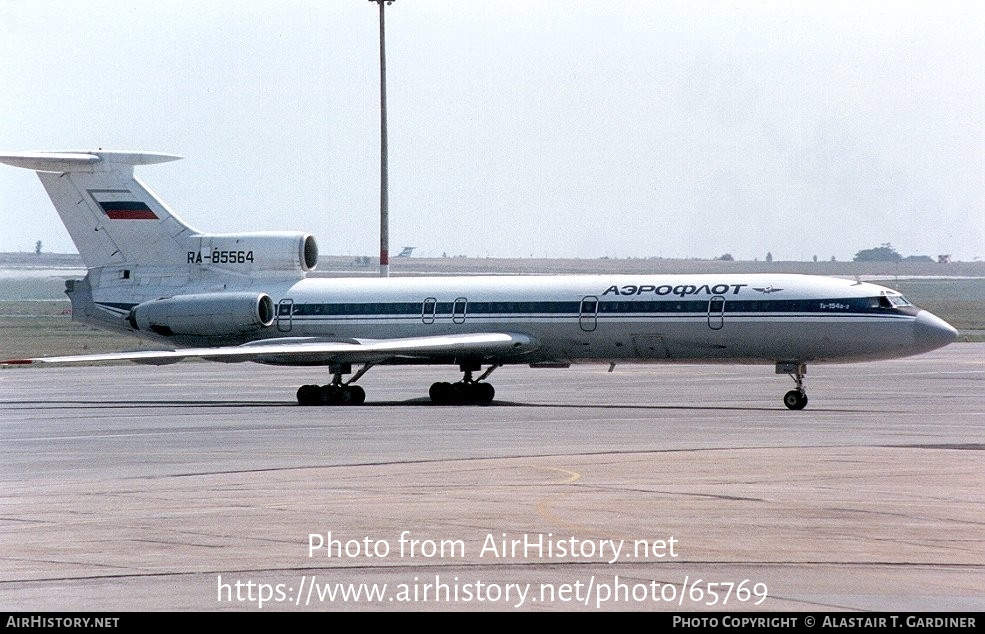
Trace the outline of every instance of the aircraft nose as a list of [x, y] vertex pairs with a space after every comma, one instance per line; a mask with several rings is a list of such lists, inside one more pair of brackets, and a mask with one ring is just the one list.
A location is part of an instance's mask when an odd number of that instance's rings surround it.
[[958, 334], [956, 329], [939, 317], [925, 310], [921, 310], [915, 318], [914, 333], [914, 342], [920, 352], [927, 352], [947, 345], [955, 341]]

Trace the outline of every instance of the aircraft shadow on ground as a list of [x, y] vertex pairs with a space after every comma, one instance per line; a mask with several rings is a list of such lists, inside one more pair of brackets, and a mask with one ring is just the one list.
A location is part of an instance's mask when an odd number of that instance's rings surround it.
[[[369, 401], [358, 406], [330, 405], [301, 406], [293, 401], [243, 401], [237, 400], [223, 401], [201, 400], [51, 401], [26, 400], [22, 401], [7, 401], [0, 404], [15, 408], [28, 408], [36, 410], [70, 410], [74, 411], [104, 409], [173, 409], [196, 408], [220, 408], [224, 409], [297, 407], [306, 411], [353, 411], [376, 407], [431, 407], [443, 410], [461, 409], [465, 410], [502, 408], [571, 409], [627, 410], [656, 411], [678, 410], [689, 411], [739, 411], [788, 412], [786, 408], [780, 407], [757, 406], [713, 405], [598, 403], [594, 404], [550, 403], [532, 403], [496, 400], [488, 404], [435, 404], [425, 397], [398, 401]], [[823, 408], [812, 407], [809, 412], [871, 412], [871, 409]]]

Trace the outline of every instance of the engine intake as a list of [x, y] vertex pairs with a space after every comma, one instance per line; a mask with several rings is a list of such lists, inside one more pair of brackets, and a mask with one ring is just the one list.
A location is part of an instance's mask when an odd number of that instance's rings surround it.
[[271, 326], [275, 318], [275, 309], [273, 299], [265, 293], [231, 292], [181, 295], [144, 302], [133, 308], [127, 318], [130, 325], [136, 330], [155, 333], [164, 336], [197, 336], [206, 337], [243, 335]]

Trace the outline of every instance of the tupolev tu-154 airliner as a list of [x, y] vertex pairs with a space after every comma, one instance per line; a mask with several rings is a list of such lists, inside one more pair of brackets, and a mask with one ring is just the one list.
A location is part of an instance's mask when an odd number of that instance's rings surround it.
[[133, 175], [134, 167], [180, 159], [159, 153], [98, 151], [0, 153], [0, 162], [35, 170], [85, 262], [86, 276], [66, 283], [74, 320], [160, 342], [169, 350], [15, 359], [3, 363], [73, 363], [120, 359], [160, 365], [194, 357], [218, 361], [325, 367], [332, 378], [328, 385], [301, 385], [296, 394], [299, 404], [362, 404], [367, 394], [355, 381], [380, 364], [454, 364], [464, 375], [459, 383], [434, 382], [428, 393], [434, 403], [490, 403], [496, 392], [486, 380], [500, 366], [566, 367], [574, 363], [664, 362], [770, 364], [794, 380], [794, 387], [782, 397], [787, 408], [798, 410], [808, 404], [804, 382], [807, 364], [882, 360], [924, 353], [953, 342], [958, 332], [943, 320], [915, 306], [896, 291], [873, 284], [828, 277], [783, 274], [508, 276], [417, 277], [340, 279], [311, 277], [318, 255], [315, 238], [301, 232], [202, 233], [187, 225]]

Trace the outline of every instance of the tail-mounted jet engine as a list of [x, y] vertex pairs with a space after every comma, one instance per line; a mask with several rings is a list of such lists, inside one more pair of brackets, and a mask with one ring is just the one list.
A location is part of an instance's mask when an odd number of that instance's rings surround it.
[[241, 292], [181, 295], [144, 302], [133, 308], [127, 318], [128, 323], [136, 330], [153, 333], [163, 336], [186, 336], [215, 337], [244, 335], [271, 326], [275, 319], [274, 301], [266, 293]]
[[248, 276], [252, 279], [265, 276], [280, 276], [287, 271], [303, 275], [317, 267], [318, 249], [315, 238], [310, 234], [295, 232], [259, 232], [235, 234], [203, 234], [195, 236], [187, 254], [186, 263], [213, 272], [225, 272], [236, 275]]

